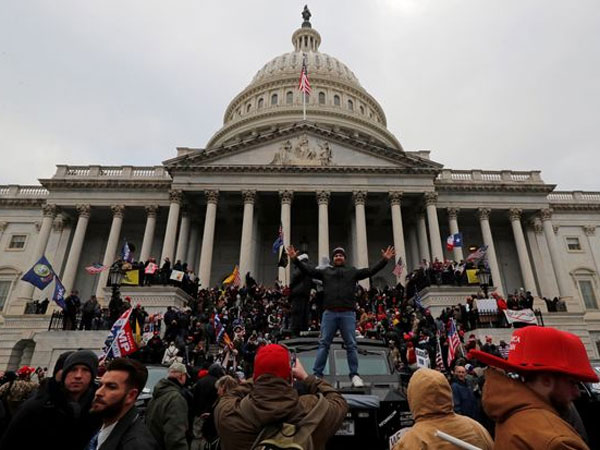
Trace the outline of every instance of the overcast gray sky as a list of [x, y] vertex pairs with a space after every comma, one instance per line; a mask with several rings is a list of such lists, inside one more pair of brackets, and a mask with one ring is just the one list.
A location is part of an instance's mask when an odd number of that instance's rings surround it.
[[[174, 156], [176, 146], [203, 147], [220, 125], [227, 103], [250, 82], [253, 74], [272, 58], [292, 49], [290, 36], [300, 24], [304, 1], [260, 0], [245, 1], [71, 0], [0, 0], [0, 184], [31, 184], [54, 173], [56, 164], [154, 165]], [[432, 158], [453, 169], [491, 169], [542, 170], [542, 179], [563, 189], [599, 190], [600, 68], [600, 0], [406, 0], [318, 1], [310, 3], [313, 27], [323, 36], [320, 50], [338, 58], [351, 68], [364, 86], [383, 106], [391, 130], [407, 150], [430, 149]]]

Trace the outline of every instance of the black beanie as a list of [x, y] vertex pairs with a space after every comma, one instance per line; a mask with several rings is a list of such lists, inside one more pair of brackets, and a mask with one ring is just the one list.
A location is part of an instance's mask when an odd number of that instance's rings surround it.
[[79, 350], [69, 355], [64, 362], [62, 379], [64, 380], [68, 371], [72, 370], [76, 365], [83, 365], [87, 366], [90, 370], [92, 375], [92, 379], [96, 378], [97, 374], [98, 366], [98, 356], [90, 350]]
[[66, 358], [75, 352], [73, 351], [66, 351], [68, 352], [63, 352], [59, 357], [56, 362], [53, 371], [53, 377], [55, 377], [58, 371], [62, 369], [63, 369]]

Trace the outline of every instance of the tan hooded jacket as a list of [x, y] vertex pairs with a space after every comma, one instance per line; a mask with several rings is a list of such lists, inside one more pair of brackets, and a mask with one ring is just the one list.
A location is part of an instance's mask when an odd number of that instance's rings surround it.
[[510, 379], [497, 370], [489, 368], [486, 372], [486, 381], [484, 385], [482, 399], [485, 412], [496, 422], [495, 434], [496, 444], [495, 449], [535, 449], [588, 450], [588, 446], [572, 427], [559, 416], [558, 412], [547, 403], [536, 393], [519, 380]]
[[429, 369], [421, 368], [415, 372], [408, 385], [408, 401], [410, 409], [415, 420], [415, 425], [407, 431], [395, 445], [392, 450], [408, 449], [413, 450], [420, 449], [455, 450], [456, 446], [435, 436], [436, 429], [485, 450], [491, 450], [494, 444], [487, 430], [476, 421], [468, 417], [456, 414], [453, 410], [452, 393], [449, 382], [442, 373]]

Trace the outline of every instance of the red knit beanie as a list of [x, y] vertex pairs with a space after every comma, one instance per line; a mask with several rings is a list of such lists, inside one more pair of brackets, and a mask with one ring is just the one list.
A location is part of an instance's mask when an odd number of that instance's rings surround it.
[[284, 379], [289, 381], [291, 374], [290, 356], [288, 350], [279, 344], [269, 344], [259, 349], [254, 361], [254, 368], [253, 379], [256, 381], [262, 374], [270, 374]]

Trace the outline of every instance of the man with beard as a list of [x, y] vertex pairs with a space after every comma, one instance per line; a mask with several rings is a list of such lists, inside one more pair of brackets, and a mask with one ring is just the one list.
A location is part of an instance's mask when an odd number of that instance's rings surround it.
[[490, 418], [496, 422], [495, 435], [495, 449], [585, 449], [589, 448], [575, 429], [565, 419], [573, 402], [579, 395], [578, 381], [591, 382], [598, 382], [598, 377], [590, 365], [584, 345], [576, 335], [548, 327], [529, 326], [515, 331], [511, 339], [509, 355], [507, 360], [479, 350], [472, 350], [469, 355], [488, 365], [520, 375], [515, 379], [498, 370], [488, 368], [482, 397], [484, 409]]
[[36, 395], [25, 402], [14, 416], [0, 443], [0, 449], [23, 449], [54, 448], [64, 450], [82, 450], [100, 426], [98, 418], [90, 415], [89, 411], [96, 387], [93, 381], [97, 374], [98, 358], [94, 353], [88, 350], [80, 350], [67, 356], [61, 371], [55, 368], [55, 376]]
[[88, 448], [92, 450], [158, 450], [158, 445], [139, 415], [135, 405], [136, 400], [146, 384], [148, 373], [147, 369], [139, 362], [131, 359], [118, 358], [111, 361], [100, 381], [100, 386], [96, 392], [90, 412], [102, 418], [102, 426], [99, 431], [92, 439]]

